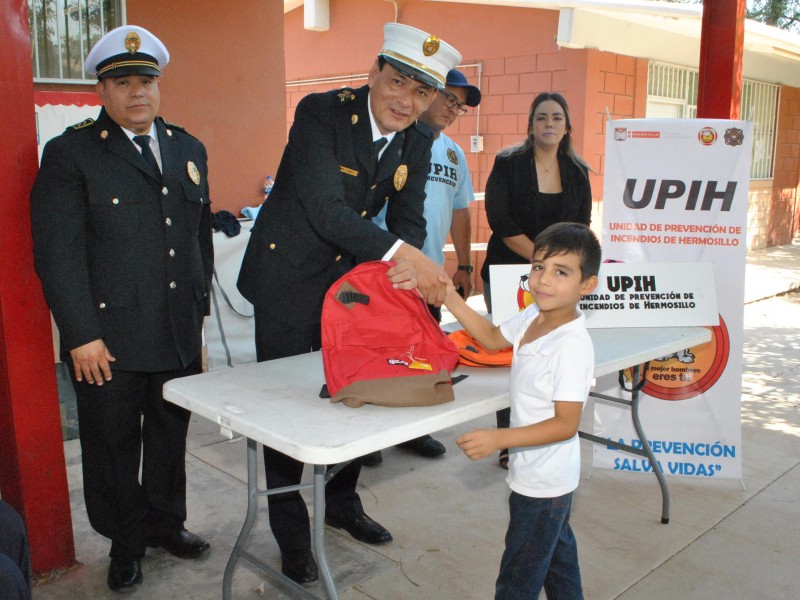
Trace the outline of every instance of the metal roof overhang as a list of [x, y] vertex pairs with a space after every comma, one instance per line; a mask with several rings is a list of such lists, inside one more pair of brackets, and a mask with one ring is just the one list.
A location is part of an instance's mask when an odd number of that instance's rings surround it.
[[[593, 49], [698, 68], [702, 20], [702, 6], [645, 0], [431, 0], [437, 1], [560, 11], [557, 42], [560, 47], [582, 49]], [[800, 88], [800, 35], [750, 20], [745, 20], [743, 77]], [[303, 4], [303, 0], [284, 0], [285, 13]]]

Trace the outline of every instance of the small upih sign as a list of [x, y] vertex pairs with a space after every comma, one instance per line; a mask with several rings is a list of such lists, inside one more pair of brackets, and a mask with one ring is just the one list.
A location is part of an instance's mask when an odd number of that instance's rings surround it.
[[[658, 263], [603, 263], [600, 269], [597, 288], [590, 294], [582, 298], [579, 306], [586, 316], [587, 327], [593, 328], [685, 326], [717, 326], [719, 322], [713, 264], [708, 262], [678, 263]], [[497, 325], [535, 301], [527, 287], [527, 277], [530, 271], [530, 265], [491, 265], [493, 321]]]

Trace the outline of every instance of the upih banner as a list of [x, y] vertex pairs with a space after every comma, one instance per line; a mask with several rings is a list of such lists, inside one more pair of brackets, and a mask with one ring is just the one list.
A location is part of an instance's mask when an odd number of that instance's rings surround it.
[[[642, 119], [610, 121], [607, 125], [604, 184], [602, 248], [604, 261], [628, 263], [666, 262], [686, 264], [704, 262], [713, 264], [714, 277], [705, 284], [715, 286], [720, 322], [712, 327], [712, 341], [650, 362], [639, 412], [651, 447], [664, 474], [703, 478], [741, 478], [741, 386], [746, 228], [752, 136], [752, 126], [749, 122], [725, 120]], [[642, 444], [633, 430], [628, 410], [607, 402], [595, 401], [595, 435], [635, 446]], [[594, 446], [593, 466], [629, 472], [651, 472], [650, 461], [602, 446]], [[683, 298], [670, 298], [671, 290], [642, 290], [638, 297], [643, 302], [660, 303], [681, 302]], [[615, 376], [598, 379], [596, 391], [624, 398]], [[652, 327], [682, 325], [653, 318]]]

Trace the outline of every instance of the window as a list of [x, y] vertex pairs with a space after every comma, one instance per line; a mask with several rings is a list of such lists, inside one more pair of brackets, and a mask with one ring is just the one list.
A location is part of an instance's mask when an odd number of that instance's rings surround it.
[[677, 118], [694, 118], [696, 114], [698, 79], [698, 71], [691, 69], [650, 62], [648, 73], [648, 83], [647, 118], [654, 118], [672, 117]]
[[[776, 120], [780, 86], [747, 79], [743, 79], [740, 114], [742, 120], [753, 121], [753, 142], [751, 172], [751, 179], [768, 179], [773, 177]], [[682, 67], [660, 63], [650, 62], [648, 72], [648, 81], [647, 118], [694, 118], [697, 112], [698, 69]]]
[[83, 62], [90, 49], [102, 35], [122, 23], [122, 0], [28, 0], [31, 36], [33, 71], [35, 81], [78, 83], [96, 80], [88, 80], [83, 71]]
[[753, 146], [751, 170], [751, 179], [769, 179], [773, 177], [773, 170], [775, 141], [776, 117], [778, 106], [779, 86], [745, 79], [742, 84], [742, 92], [740, 114], [741, 118], [753, 122]]

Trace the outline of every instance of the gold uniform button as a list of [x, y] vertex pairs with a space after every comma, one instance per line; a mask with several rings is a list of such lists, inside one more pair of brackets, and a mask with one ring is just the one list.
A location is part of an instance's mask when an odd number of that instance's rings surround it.
[[175, 256], [175, 252], [174, 249], [170, 249], [169, 251], [169, 255], [170, 257], [174, 257]]
[[270, 250], [275, 250], [276, 248], [276, 244], [274, 243], [270, 243], [269, 246]]
[[377, 186], [376, 184], [373, 184], [370, 189], [373, 190], [375, 190]]
[[364, 217], [367, 215], [367, 211], [365, 210], [363, 211], [362, 211], [360, 216], [363, 218]]
[[170, 129], [166, 129], [166, 132], [169, 137], [171, 137], [173, 135], [171, 130]]
[[113, 198], [112, 200], [112, 204], [117, 205], [119, 204], [119, 199], [117, 198]]
[[165, 185], [165, 187], [163, 187], [161, 191], [164, 196], [168, 195], [168, 189]]
[[335, 259], [336, 262], [337, 260], [337, 262], [341, 260], [342, 256], [341, 255], [337, 255]]
[[99, 308], [101, 309], [105, 309], [106, 307], [106, 303], [102, 302], [99, 304]]
[[175, 281], [173, 281], [169, 283], [169, 288], [172, 289], [176, 289], [177, 287], [177, 285]]
[[172, 221], [171, 218], [167, 217], [165, 220], [165, 224], [168, 226], [170, 226], [172, 225]]

